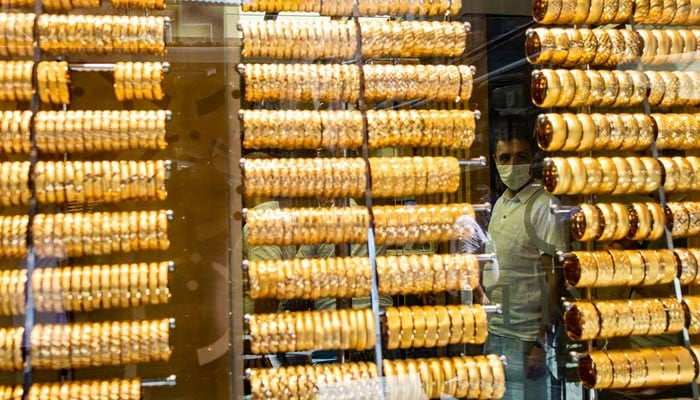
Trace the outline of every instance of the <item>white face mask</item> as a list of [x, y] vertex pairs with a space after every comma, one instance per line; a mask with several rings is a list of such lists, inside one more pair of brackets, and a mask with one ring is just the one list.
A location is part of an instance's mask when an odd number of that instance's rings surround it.
[[513, 191], [517, 191], [523, 187], [530, 179], [530, 164], [520, 164], [512, 165], [508, 164], [506, 165], [496, 165], [497, 170], [501, 180], [507, 187]]

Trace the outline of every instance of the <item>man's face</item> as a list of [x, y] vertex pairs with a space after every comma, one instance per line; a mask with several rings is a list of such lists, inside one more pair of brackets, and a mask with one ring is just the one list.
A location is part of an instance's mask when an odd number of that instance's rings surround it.
[[499, 165], [506, 165], [529, 164], [532, 162], [532, 152], [529, 143], [521, 139], [513, 139], [509, 141], [498, 141], [496, 145], [495, 156], [495, 163]]

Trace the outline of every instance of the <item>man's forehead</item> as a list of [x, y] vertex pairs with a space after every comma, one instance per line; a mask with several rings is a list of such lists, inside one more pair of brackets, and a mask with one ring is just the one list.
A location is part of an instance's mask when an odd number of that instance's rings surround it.
[[517, 152], [530, 153], [531, 151], [530, 143], [522, 139], [517, 138], [506, 141], [499, 140], [496, 145], [496, 153], [502, 153], [506, 152], [511, 153], [519, 153]]

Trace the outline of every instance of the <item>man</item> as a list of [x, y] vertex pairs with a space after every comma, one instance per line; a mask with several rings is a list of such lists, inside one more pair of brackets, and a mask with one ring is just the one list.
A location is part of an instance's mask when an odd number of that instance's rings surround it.
[[500, 272], [492, 287], [487, 287], [484, 303], [502, 304], [503, 314], [492, 316], [489, 322], [489, 337], [484, 348], [485, 352], [507, 356], [506, 379], [506, 399], [546, 399], [547, 385], [544, 346], [551, 326], [558, 318], [557, 314], [559, 299], [563, 289], [560, 272], [554, 273], [552, 254], [566, 248], [565, 229], [555, 216], [550, 211], [550, 206], [558, 201], [545, 191], [540, 181], [533, 179], [533, 157], [536, 151], [528, 136], [517, 132], [501, 132], [497, 138], [494, 157], [498, 174], [506, 189], [494, 205], [488, 230], [493, 242]]

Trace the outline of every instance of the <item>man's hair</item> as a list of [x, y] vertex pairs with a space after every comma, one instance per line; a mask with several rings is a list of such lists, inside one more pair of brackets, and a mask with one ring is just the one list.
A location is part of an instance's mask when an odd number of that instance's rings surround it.
[[533, 124], [528, 118], [518, 120], [514, 119], [508, 120], [507, 127], [497, 128], [494, 133], [495, 135], [495, 139], [494, 144], [500, 141], [507, 142], [514, 140], [520, 140], [529, 144], [531, 152], [533, 153], [537, 150], [533, 140]]

